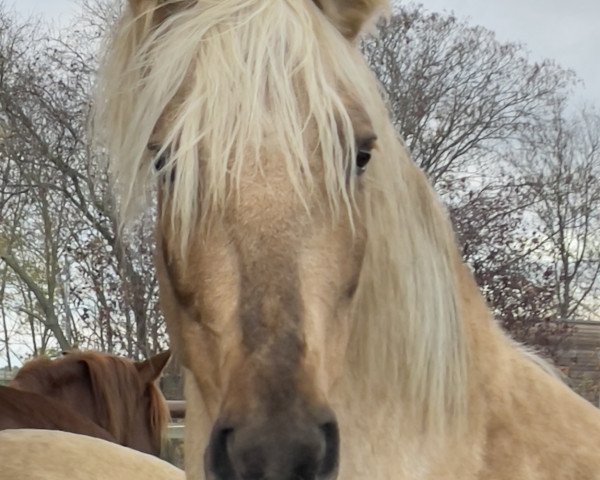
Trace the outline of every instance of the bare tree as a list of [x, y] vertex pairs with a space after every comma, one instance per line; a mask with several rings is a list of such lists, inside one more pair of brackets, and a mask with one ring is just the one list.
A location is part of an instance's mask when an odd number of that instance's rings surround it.
[[537, 201], [534, 206], [533, 213], [550, 246], [544, 253], [554, 269], [555, 295], [554, 303], [558, 316], [563, 319], [585, 319], [589, 317], [590, 306], [586, 306], [586, 301], [598, 298], [598, 279], [600, 271], [600, 169], [600, 115], [592, 109], [584, 110], [572, 115], [567, 114], [564, 103], [557, 102], [552, 121], [528, 132], [528, 141], [521, 150], [513, 155], [516, 160], [529, 187], [534, 194]]
[[563, 93], [574, 81], [574, 75], [549, 61], [538, 63], [530, 62], [523, 47], [517, 44], [498, 42], [493, 32], [480, 27], [473, 27], [453, 16], [427, 12], [421, 7], [396, 7], [394, 14], [376, 38], [364, 45], [365, 54], [385, 89], [395, 125], [404, 138], [415, 159], [434, 183], [477, 159], [487, 160], [496, 152], [518, 138], [524, 127], [549, 117], [549, 106], [557, 95]]
[[371, 65], [378, 75], [388, 98], [393, 120], [418, 164], [426, 171], [449, 206], [456, 230], [463, 247], [463, 257], [471, 266], [499, 320], [517, 339], [542, 348], [549, 356], [555, 356], [558, 346], [570, 333], [570, 329], [556, 314], [553, 304], [556, 266], [544, 260], [542, 253], [555, 248], [551, 241], [533, 226], [527, 209], [532, 210], [539, 201], [514, 163], [508, 160], [512, 151], [521, 151], [529, 138], [528, 133], [542, 128], [553, 119], [555, 104], [568, 96], [570, 87], [577, 81], [574, 74], [549, 61], [531, 62], [522, 45], [499, 42], [491, 31], [469, 25], [453, 16], [427, 12], [422, 7], [400, 6], [377, 38], [364, 44], [364, 50]]
[[[81, 23], [65, 38], [54, 37], [40, 29], [14, 28], [10, 22], [0, 41], [3, 80], [0, 86], [0, 120], [3, 134], [2, 153], [12, 172], [0, 186], [6, 195], [28, 205], [24, 215], [17, 216], [19, 237], [28, 240], [16, 250], [0, 252], [1, 264], [10, 268], [18, 282], [34, 295], [41, 313], [29, 308], [27, 316], [50, 328], [60, 348], [76, 345], [96, 346], [125, 353], [133, 357], [144, 356], [159, 350], [164, 342], [164, 323], [157, 306], [157, 288], [152, 266], [153, 234], [143, 223], [127, 235], [119, 231], [116, 213], [101, 152], [91, 151], [87, 137], [87, 121], [96, 59], [93, 44], [101, 37], [99, 29], [107, 27], [103, 19], [92, 17], [88, 8], [88, 22]], [[87, 7], [107, 7], [102, 12], [108, 14], [108, 2], [90, 1]], [[8, 214], [14, 214], [15, 202], [7, 202]], [[32, 273], [32, 266], [43, 268]], [[0, 18], [7, 18], [6, 13], [0, 12]]]

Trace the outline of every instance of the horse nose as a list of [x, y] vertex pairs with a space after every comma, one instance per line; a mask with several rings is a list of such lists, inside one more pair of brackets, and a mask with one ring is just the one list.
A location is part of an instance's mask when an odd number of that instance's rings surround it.
[[339, 433], [337, 423], [331, 413], [326, 421], [316, 422], [299, 422], [289, 418], [272, 419], [259, 423], [240, 425], [234, 428], [221, 426], [215, 426], [206, 455], [207, 477], [217, 480], [329, 480], [334, 478], [337, 471], [339, 452]]

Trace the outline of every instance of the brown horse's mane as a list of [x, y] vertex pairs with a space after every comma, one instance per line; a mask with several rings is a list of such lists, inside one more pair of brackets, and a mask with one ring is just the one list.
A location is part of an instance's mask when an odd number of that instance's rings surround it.
[[103, 353], [73, 351], [58, 359], [52, 360], [46, 357], [39, 357], [28, 362], [20, 369], [12, 383], [15, 387], [40, 393], [57, 394], [69, 384], [73, 382], [81, 382], [86, 380], [86, 368], [89, 373], [90, 389], [96, 407], [100, 416], [104, 421], [102, 426], [121, 443], [127, 438], [130, 420], [134, 415], [134, 410], [139, 404], [139, 398], [147, 390], [150, 408], [150, 424], [155, 444], [160, 446], [170, 417], [168, 407], [162, 394], [154, 382], [144, 384], [138, 373], [135, 363], [122, 357]]
[[60, 430], [78, 434], [91, 436], [112, 442], [116, 442], [115, 438], [107, 431], [89, 418], [82, 415], [68, 406], [51, 398], [36, 393], [0, 385], [0, 430], [19, 428], [29, 428], [49, 430]]

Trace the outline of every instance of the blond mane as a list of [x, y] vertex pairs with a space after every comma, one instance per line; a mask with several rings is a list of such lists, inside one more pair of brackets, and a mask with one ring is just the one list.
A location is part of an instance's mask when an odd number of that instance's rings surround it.
[[308, 125], [314, 126], [323, 163], [325, 187], [334, 215], [338, 209], [352, 208], [353, 186], [346, 181], [348, 159], [354, 157], [354, 131], [344, 98], [357, 99], [366, 110], [378, 135], [377, 150], [364, 178], [367, 208], [364, 217], [369, 237], [366, 256], [356, 300], [348, 362], [358, 393], [372, 395], [375, 406], [382, 391], [394, 396], [429, 430], [435, 433], [464, 418], [466, 410], [467, 370], [467, 345], [457, 309], [456, 279], [453, 272], [456, 249], [451, 226], [433, 191], [410, 160], [390, 121], [376, 81], [359, 54], [311, 2], [292, 0], [209, 0], [190, 3], [170, 2], [182, 6], [155, 27], [156, 9], [135, 16], [130, 11], [117, 27], [101, 72], [95, 122], [111, 152], [111, 171], [118, 184], [126, 217], [154, 185], [153, 157], [146, 151], [158, 128], [164, 141], [161, 149], [171, 151], [165, 170], [175, 172], [170, 194], [170, 207], [175, 226], [184, 242], [198, 221], [207, 222], [221, 211], [250, 156], [255, 164], [264, 138], [274, 141], [298, 195], [305, 200], [315, 186], [308, 160], [312, 154], [305, 138]]
[[[101, 76], [96, 104], [96, 126], [109, 126], [104, 135], [104, 142], [112, 153], [111, 172], [117, 182], [126, 215], [132, 212], [155, 180], [154, 162], [167, 151], [169, 159], [162, 174], [175, 170], [171, 193], [171, 211], [181, 238], [185, 241], [194, 227], [199, 214], [207, 221], [221, 212], [233, 185], [238, 183], [249, 156], [258, 157], [266, 136], [272, 140], [284, 160], [294, 187], [302, 200], [309, 195], [314, 185], [308, 159], [314, 155], [302, 134], [310, 125], [316, 127], [320, 152], [324, 160], [326, 188], [334, 212], [343, 204], [350, 207], [350, 193], [346, 187], [347, 159], [354, 157], [354, 134], [351, 119], [336, 83], [351, 97], [359, 98], [363, 92], [356, 88], [353, 79], [355, 72], [347, 68], [347, 60], [339, 51], [322, 49], [314, 36], [307, 36], [306, 31], [317, 31], [319, 40], [335, 44], [339, 35], [333, 26], [317, 20], [317, 6], [308, 11], [301, 3], [290, 1], [227, 1], [195, 2], [190, 6], [180, 1], [183, 7], [152, 29], [159, 6], [135, 17], [132, 11], [125, 15], [113, 39]], [[169, 125], [160, 149], [152, 159], [147, 150], [161, 122]], [[344, 45], [345, 54], [356, 60], [358, 54]], [[201, 65], [220, 65], [219, 69], [203, 69]], [[327, 63], [332, 73], [316, 67]], [[299, 87], [304, 92], [301, 100], [297, 94]], [[200, 213], [196, 206], [201, 203], [203, 207]]]

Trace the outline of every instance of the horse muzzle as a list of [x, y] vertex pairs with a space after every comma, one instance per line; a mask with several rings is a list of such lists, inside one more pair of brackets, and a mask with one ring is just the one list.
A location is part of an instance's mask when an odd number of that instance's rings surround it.
[[206, 478], [210, 480], [334, 480], [337, 475], [339, 459], [339, 429], [333, 413], [328, 409], [315, 416], [282, 414], [275, 415], [261, 421], [251, 420], [234, 426], [222, 420], [218, 421], [212, 432], [210, 443], [205, 453], [205, 462]]

